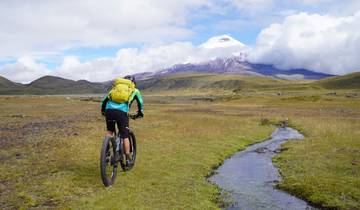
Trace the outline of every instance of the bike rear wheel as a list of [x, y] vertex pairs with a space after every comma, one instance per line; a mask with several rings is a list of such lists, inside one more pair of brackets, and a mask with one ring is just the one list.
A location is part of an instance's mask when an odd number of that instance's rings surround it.
[[101, 176], [103, 183], [106, 187], [112, 185], [115, 181], [117, 172], [116, 153], [116, 146], [115, 139], [111, 137], [105, 137], [101, 150], [100, 159], [100, 164]]
[[130, 130], [129, 133], [130, 151], [131, 160], [132, 164], [128, 166], [126, 166], [126, 159], [124, 151], [121, 153], [123, 153], [121, 158], [120, 159], [120, 163], [121, 167], [124, 171], [128, 171], [132, 169], [135, 163], [136, 157], [136, 138], [134, 133]]

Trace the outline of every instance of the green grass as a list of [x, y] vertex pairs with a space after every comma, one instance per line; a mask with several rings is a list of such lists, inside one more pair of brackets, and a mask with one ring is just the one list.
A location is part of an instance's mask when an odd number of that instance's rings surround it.
[[284, 80], [277, 79], [265, 77], [261, 77], [237, 75], [202, 74], [196, 73], [189, 73], [185, 74], [178, 74], [167, 76], [166, 77], [149, 79], [141, 82], [139, 87], [148, 91], [146, 92], [160, 94], [158, 93], [177, 95], [190, 95], [195, 93], [202, 94], [230, 94], [244, 90], [246, 91], [254, 89], [269, 89], [277, 87], [285, 87], [289, 85], [297, 82], [292, 82]]
[[333, 89], [359, 89], [360, 87], [360, 72], [355, 72], [357, 73], [347, 74], [347, 75], [330, 78], [324, 79], [317, 82], [316, 83], [323, 87]]
[[[128, 173], [119, 173], [116, 184], [112, 187], [105, 189], [102, 185], [99, 172], [99, 154], [104, 128], [104, 122], [99, 116], [97, 103], [85, 102], [48, 98], [40, 99], [43, 103], [34, 106], [30, 109], [26, 109], [27, 104], [32, 104], [35, 99], [23, 98], [8, 99], [1, 106], [11, 107], [18, 102], [22, 102], [24, 109], [20, 106], [6, 112], [10, 114], [21, 112], [28, 116], [24, 118], [24, 123], [15, 118], [7, 119], [12, 127], [18, 126], [16, 132], [32, 121], [39, 121], [48, 122], [38, 126], [40, 131], [25, 137], [20, 143], [16, 141], [6, 144], [2, 148], [2, 158], [7, 159], [1, 166], [1, 179], [3, 183], [1, 199], [1, 206], [7, 208], [23, 208], [38, 207], [42, 208], [57, 207], [109, 209], [143, 208], [160, 209], [166, 209], [170, 208], [181, 209], [187, 208], [200, 209], [217, 208], [218, 189], [206, 181], [205, 177], [211, 173], [213, 167], [220, 164], [225, 158], [249, 144], [266, 138], [273, 129], [269, 126], [259, 126], [260, 118], [254, 113], [245, 118], [218, 115], [217, 112], [203, 112], [210, 108], [206, 105], [196, 106], [192, 104], [184, 105], [170, 105], [148, 104], [145, 118], [141, 121], [134, 122], [133, 126], [138, 138], [138, 157], [135, 168]], [[62, 129], [58, 127], [66, 121], [67, 126]], [[57, 115], [62, 111], [67, 110], [72, 107], [71, 111]], [[74, 112], [86, 111], [86, 116]], [[43, 115], [44, 111], [49, 112], [45, 120]], [[7, 136], [16, 135], [10, 131]], [[225, 107], [217, 107], [223, 111]], [[235, 125], [229, 127], [227, 123]], [[55, 124], [49, 128], [48, 124]]]
[[319, 206], [336, 209], [359, 209], [360, 154], [359, 149], [360, 103], [359, 99], [346, 97], [347, 90], [337, 90], [337, 94], [327, 94], [333, 90], [311, 88], [300, 90], [293, 87], [306, 83], [301, 83], [282, 89], [280, 96], [278, 90], [270, 88], [241, 91], [235, 94], [224, 90], [225, 94], [219, 95], [220, 89], [211, 93], [191, 92], [192, 89], [169, 92], [145, 92], [145, 118], [130, 123], [138, 138], [138, 158], [133, 171], [119, 174], [115, 185], [108, 188], [103, 187], [100, 177], [99, 164], [99, 154], [105, 127], [104, 121], [99, 112], [99, 103], [74, 98], [68, 99], [64, 97], [0, 97], [0, 158], [2, 162], [0, 166], [0, 208], [5, 209], [31, 208], [90, 209], [217, 209], [221, 203], [219, 188], [206, 182], [206, 176], [226, 158], [250, 144], [266, 139], [274, 128], [270, 123], [288, 119], [290, 124], [305, 134], [306, 140], [289, 142], [284, 145], [284, 152], [274, 158], [284, 178], [279, 187], [310, 201]]
[[[306, 134], [306, 140], [302, 142], [288, 142], [284, 146], [287, 150], [275, 158], [276, 164], [285, 178], [279, 187], [308, 200], [318, 206], [333, 209], [360, 209], [360, 202], [360, 134], [359, 129], [360, 125], [360, 121], [348, 116], [336, 117], [322, 116], [318, 118], [308, 117], [295, 119], [294, 123], [299, 126]], [[358, 117], [360, 113], [357, 113]]]

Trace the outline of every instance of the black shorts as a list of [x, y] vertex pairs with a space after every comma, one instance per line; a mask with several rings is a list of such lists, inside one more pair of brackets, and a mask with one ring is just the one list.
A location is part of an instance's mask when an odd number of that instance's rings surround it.
[[107, 109], [105, 112], [107, 129], [108, 131], [115, 132], [115, 120], [118, 127], [120, 133], [120, 137], [123, 138], [128, 138], [129, 136], [129, 118], [127, 113], [119, 110], [111, 109]]

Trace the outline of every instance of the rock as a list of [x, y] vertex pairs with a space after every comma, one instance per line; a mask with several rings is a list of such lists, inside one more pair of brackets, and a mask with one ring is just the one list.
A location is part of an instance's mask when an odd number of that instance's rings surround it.
[[261, 148], [256, 148], [258, 149], [254, 150], [254, 152], [259, 153], [264, 153], [269, 152], [269, 149], [265, 147], [259, 147]]

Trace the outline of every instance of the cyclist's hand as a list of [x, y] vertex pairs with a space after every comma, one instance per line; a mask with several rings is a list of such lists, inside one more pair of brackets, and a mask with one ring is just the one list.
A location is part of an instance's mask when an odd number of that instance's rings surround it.
[[135, 120], [139, 117], [138, 116], [137, 114], [130, 114], [128, 115], [129, 117], [130, 118], [134, 120]]
[[130, 114], [128, 115], [131, 119], [135, 120], [139, 118], [142, 118], [144, 115], [142, 111], [139, 111], [135, 114]]
[[142, 111], [138, 111], [137, 116], [135, 117], [140, 118], [144, 117], [144, 113]]

